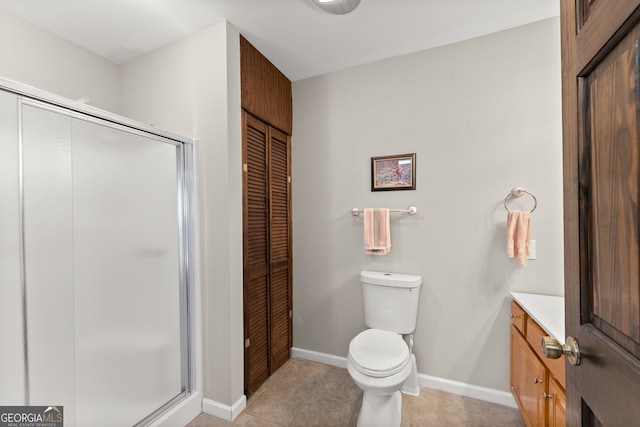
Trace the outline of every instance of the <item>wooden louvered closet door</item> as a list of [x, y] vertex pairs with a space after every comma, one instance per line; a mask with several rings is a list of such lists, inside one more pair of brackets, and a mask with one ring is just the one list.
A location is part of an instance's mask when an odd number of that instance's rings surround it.
[[292, 305], [291, 286], [290, 161], [289, 136], [244, 112], [243, 116], [244, 210], [244, 302], [245, 344], [245, 392], [250, 396], [274, 372], [288, 360], [292, 341], [291, 322]]

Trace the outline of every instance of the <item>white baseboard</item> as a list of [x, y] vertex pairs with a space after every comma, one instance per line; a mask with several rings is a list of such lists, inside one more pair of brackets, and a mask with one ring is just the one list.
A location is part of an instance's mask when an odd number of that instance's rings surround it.
[[[518, 408], [511, 393], [493, 389], [455, 381], [423, 374], [418, 373], [418, 378], [420, 386], [439, 390], [464, 396], [494, 403], [514, 408]], [[293, 347], [291, 350], [291, 357], [296, 357], [342, 368], [346, 368], [346, 358], [329, 354]]]
[[163, 427], [184, 426], [197, 417], [201, 412], [202, 406], [201, 404], [202, 396], [200, 392], [196, 391], [187, 397], [175, 407], [169, 410], [158, 419], [151, 423], [151, 427]]
[[329, 354], [308, 350], [292, 347], [291, 352], [291, 357], [295, 357], [313, 361], [323, 363], [329, 365], [347, 369], [346, 368], [346, 358]]
[[489, 388], [474, 385], [446, 379], [418, 373], [418, 377], [420, 386], [439, 390], [464, 396], [510, 407], [517, 408], [516, 403], [511, 393]]
[[246, 396], [244, 395], [236, 401], [232, 406], [226, 405], [210, 399], [204, 398], [202, 401], [202, 412], [209, 414], [228, 421], [233, 421], [242, 411], [246, 406]]

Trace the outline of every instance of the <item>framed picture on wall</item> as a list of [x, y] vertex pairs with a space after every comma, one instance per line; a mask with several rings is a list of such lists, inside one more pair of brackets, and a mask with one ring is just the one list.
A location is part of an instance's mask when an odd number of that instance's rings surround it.
[[385, 156], [371, 157], [371, 191], [409, 190], [416, 190], [416, 153], [408, 154]]

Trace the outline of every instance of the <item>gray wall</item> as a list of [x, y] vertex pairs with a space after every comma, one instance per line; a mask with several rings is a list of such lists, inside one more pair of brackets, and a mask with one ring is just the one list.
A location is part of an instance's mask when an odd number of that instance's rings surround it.
[[[415, 341], [419, 373], [500, 390], [508, 391], [509, 359], [508, 330], [509, 322], [508, 293], [514, 291], [562, 295], [563, 287], [561, 111], [559, 19], [553, 18], [491, 35], [294, 82], [293, 181], [294, 295], [294, 347], [346, 357], [350, 339], [364, 328], [359, 273], [363, 269], [419, 274], [424, 277]], [[537, 258], [523, 267], [505, 256], [505, 212], [502, 202], [513, 186], [522, 186], [536, 195], [539, 205], [532, 217], [532, 237], [537, 243]], [[417, 187], [416, 191], [370, 192], [370, 156], [417, 152]], [[415, 204], [420, 212], [414, 217], [404, 214], [392, 214], [392, 253], [379, 257], [363, 254], [363, 220], [350, 214], [352, 207], [380, 207], [403, 208]], [[521, 208], [531, 207], [531, 201], [523, 198]]]
[[90, 104], [99, 108], [117, 113], [119, 109], [118, 86], [119, 78], [117, 65], [46, 31], [38, 28], [15, 16], [0, 9], [0, 77], [12, 80], [74, 100], [87, 96], [91, 99]]

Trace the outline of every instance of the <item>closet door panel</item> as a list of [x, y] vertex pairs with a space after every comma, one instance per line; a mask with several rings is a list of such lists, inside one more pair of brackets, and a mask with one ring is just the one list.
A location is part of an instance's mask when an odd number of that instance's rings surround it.
[[290, 244], [290, 204], [289, 181], [289, 136], [271, 127], [269, 136], [270, 168], [269, 178], [270, 190], [269, 198], [270, 202], [270, 234], [269, 238], [270, 246], [271, 321], [271, 358], [274, 372], [289, 359], [291, 319], [291, 279]]
[[247, 300], [250, 319], [247, 325], [250, 344], [246, 355], [249, 371], [247, 388], [252, 392], [258, 389], [260, 385], [270, 376], [269, 353], [268, 326], [268, 284], [266, 275], [261, 275], [254, 278], [245, 278], [245, 282], [247, 287], [248, 296]]
[[[73, 119], [73, 201], [75, 264], [75, 304], [77, 419], [79, 425], [134, 425], [181, 392], [181, 376], [178, 218], [176, 204], [178, 199], [176, 147], [141, 135], [83, 120]], [[102, 412], [107, 407], [120, 408], [106, 419]]]
[[5, 405], [19, 406], [25, 404], [25, 378], [23, 304], [21, 281], [20, 240], [19, 159], [18, 108], [18, 96], [0, 90], [0, 237], [0, 342], [6, 350], [0, 351], [0, 402]]
[[271, 264], [288, 260], [290, 256], [289, 249], [289, 236], [290, 232], [289, 209], [289, 177], [288, 154], [288, 136], [272, 128], [270, 136], [270, 226]]
[[272, 269], [271, 276], [271, 349], [272, 371], [276, 370], [284, 364], [290, 357], [290, 312], [289, 269], [284, 265], [282, 269]]
[[245, 203], [246, 239], [245, 268], [252, 270], [266, 270], [268, 263], [268, 231], [267, 226], [268, 222], [267, 209], [267, 153], [266, 148], [267, 128], [257, 120], [247, 117], [245, 157], [246, 172], [245, 187]]
[[243, 116], [245, 123], [243, 127], [244, 133], [243, 161], [245, 165], [244, 184], [244, 292], [245, 302], [244, 313], [245, 341], [245, 385], [248, 395], [252, 393], [270, 376], [269, 351], [269, 280], [268, 276], [269, 260], [268, 231], [268, 195], [267, 144], [268, 126], [245, 113]]
[[23, 104], [22, 113], [23, 180], [25, 278], [27, 302], [28, 357], [30, 405], [61, 405], [65, 407], [65, 424], [75, 426], [74, 337], [73, 235], [71, 141], [71, 118], [66, 114]]

